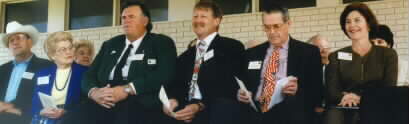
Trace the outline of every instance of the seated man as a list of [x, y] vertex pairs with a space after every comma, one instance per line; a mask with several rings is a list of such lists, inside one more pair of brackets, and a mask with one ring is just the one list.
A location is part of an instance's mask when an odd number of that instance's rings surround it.
[[0, 122], [7, 124], [28, 124], [31, 118], [31, 102], [33, 94], [33, 89], [36, 84], [33, 79], [34, 74], [37, 70], [47, 66], [51, 64], [49, 61], [36, 57], [31, 51], [32, 46], [37, 42], [38, 35], [38, 31], [32, 26], [28, 25], [22, 25], [14, 21], [7, 24], [6, 34], [1, 34], [0, 39], [3, 43], [11, 52], [14, 58], [13, 60], [6, 63], [0, 66], [0, 74], [3, 76], [0, 76]]

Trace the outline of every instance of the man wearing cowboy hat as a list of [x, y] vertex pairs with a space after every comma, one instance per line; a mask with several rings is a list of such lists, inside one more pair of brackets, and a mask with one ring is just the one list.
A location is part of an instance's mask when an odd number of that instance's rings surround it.
[[15, 21], [14, 21], [7, 24], [6, 33], [4, 34], [0, 34], [0, 39], [5, 46], [10, 50], [12, 55], [13, 55], [14, 59], [0, 66], [0, 74], [3, 76], [0, 76], [0, 122], [4, 123], [23, 124], [27, 124], [31, 119], [30, 110], [31, 112], [31, 102], [33, 89], [36, 83], [33, 77], [35, 72], [42, 68], [47, 66], [51, 64], [48, 60], [42, 59], [37, 57], [32, 53], [31, 48], [37, 41], [39, 33], [33, 26], [29, 25], [22, 25]]

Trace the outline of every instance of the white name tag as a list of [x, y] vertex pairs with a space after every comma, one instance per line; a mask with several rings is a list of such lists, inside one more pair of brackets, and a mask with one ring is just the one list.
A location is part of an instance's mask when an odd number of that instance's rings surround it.
[[129, 58], [133, 61], [138, 60], [143, 60], [144, 54], [137, 54], [132, 56]]
[[250, 63], [249, 61], [248, 69], [261, 69], [262, 61], [251, 61]]
[[30, 72], [24, 72], [22, 76], [24, 79], [32, 80], [33, 76], [34, 78], [34, 73]]
[[204, 57], [204, 61], [206, 61], [212, 58], [213, 58], [214, 54], [214, 50], [211, 50], [205, 54]]
[[338, 52], [338, 59], [341, 60], [345, 60], [352, 61], [352, 53], [340, 52]]
[[38, 85], [42, 85], [49, 84], [49, 76], [44, 76], [42, 77], [38, 77], [37, 84]]
[[157, 59], [148, 59], [147, 61], [148, 65], [155, 65], [157, 63], [156, 60]]

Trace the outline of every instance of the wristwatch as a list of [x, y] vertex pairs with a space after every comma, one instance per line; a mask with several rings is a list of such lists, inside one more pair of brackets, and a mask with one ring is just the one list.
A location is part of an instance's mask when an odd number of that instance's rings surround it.
[[130, 86], [129, 85], [125, 85], [124, 88], [124, 92], [128, 94], [132, 94], [132, 90]]

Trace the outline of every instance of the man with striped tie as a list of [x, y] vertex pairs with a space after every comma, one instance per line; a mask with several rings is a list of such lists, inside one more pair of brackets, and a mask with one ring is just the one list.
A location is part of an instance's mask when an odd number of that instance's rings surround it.
[[247, 63], [247, 79], [246, 81], [249, 92], [240, 89], [237, 94], [238, 100], [244, 103], [249, 103], [251, 97], [258, 108], [258, 112], [249, 110], [250, 122], [258, 124], [308, 124], [312, 123], [311, 116], [315, 105], [321, 103], [320, 97], [322, 84], [322, 65], [321, 65], [319, 49], [312, 45], [293, 39], [289, 34], [289, 30], [292, 23], [289, 18], [289, 14], [287, 9], [278, 5], [269, 5], [265, 7], [262, 18], [264, 30], [268, 38], [268, 42], [259, 45], [246, 51]]

